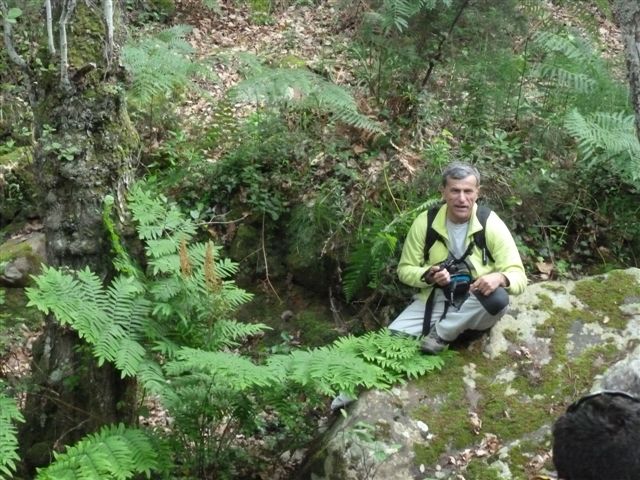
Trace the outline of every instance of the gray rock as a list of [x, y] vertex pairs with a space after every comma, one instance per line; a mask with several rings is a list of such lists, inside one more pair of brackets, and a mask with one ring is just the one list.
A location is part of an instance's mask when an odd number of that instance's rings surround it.
[[[386, 391], [364, 391], [344, 415], [336, 415], [334, 422], [309, 452], [297, 479], [332, 480], [482, 479], [486, 478], [515, 479], [552, 474], [550, 426], [571, 402], [588, 392], [591, 385], [617, 381], [627, 368], [640, 369], [640, 346], [633, 353], [640, 331], [640, 269], [630, 269], [616, 273], [624, 276], [624, 283], [635, 283], [631, 294], [603, 304], [598, 289], [591, 299], [586, 293], [577, 294], [575, 286], [582, 281], [546, 282], [530, 285], [525, 293], [513, 298], [509, 313], [482, 339], [456, 347], [459, 355], [454, 365]], [[599, 285], [617, 278], [612, 275], [583, 279]]]
[[0, 286], [9, 287], [17, 287], [21, 288], [27, 286], [30, 281], [30, 276], [39, 273], [45, 258], [45, 235], [41, 232], [31, 232], [9, 240], [0, 246]]

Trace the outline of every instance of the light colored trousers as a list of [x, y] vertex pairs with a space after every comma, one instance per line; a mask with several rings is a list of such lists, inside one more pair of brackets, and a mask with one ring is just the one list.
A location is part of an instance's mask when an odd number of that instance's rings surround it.
[[[454, 341], [464, 330], [485, 330], [491, 328], [507, 311], [508, 305], [494, 316], [488, 313], [472, 292], [458, 311], [453, 305], [448, 308], [445, 318], [441, 319], [445, 304], [445, 296], [441, 289], [436, 289], [434, 299], [431, 322], [431, 329], [435, 326], [438, 336], [446, 341]], [[391, 330], [417, 336], [422, 335], [424, 317], [426, 304], [421, 300], [415, 300], [387, 327]]]

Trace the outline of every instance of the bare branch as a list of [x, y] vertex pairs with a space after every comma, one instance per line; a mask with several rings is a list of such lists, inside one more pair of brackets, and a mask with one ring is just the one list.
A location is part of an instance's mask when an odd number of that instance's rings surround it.
[[4, 44], [10, 60], [24, 70], [27, 71], [27, 63], [16, 51], [13, 45], [12, 38], [12, 25], [8, 17], [8, 8], [4, 0], [0, 0], [0, 10], [2, 13], [4, 35], [3, 36]]
[[44, 4], [46, 13], [46, 22], [48, 41], [48, 45], [49, 51], [52, 55], [56, 55], [56, 51], [53, 34], [52, 17], [52, 13], [51, 0], [45, 0]]
[[60, 24], [60, 74], [61, 84], [66, 87], [70, 85], [68, 74], [68, 48], [66, 26], [72, 15], [76, 5], [76, 0], [64, 0], [59, 22]]
[[113, 13], [113, 0], [103, 0], [103, 10], [104, 18], [107, 30], [106, 58], [108, 65], [111, 61], [111, 58], [113, 54], [114, 46], [114, 36]]

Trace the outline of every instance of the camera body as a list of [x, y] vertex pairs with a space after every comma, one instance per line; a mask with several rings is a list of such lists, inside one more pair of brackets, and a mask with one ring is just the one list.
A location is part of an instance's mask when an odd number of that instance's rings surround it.
[[468, 267], [464, 261], [460, 261], [453, 258], [449, 258], [439, 264], [441, 269], [446, 269], [450, 275], [450, 282], [443, 290], [448, 302], [455, 307], [459, 309], [469, 296], [470, 286], [473, 281]]

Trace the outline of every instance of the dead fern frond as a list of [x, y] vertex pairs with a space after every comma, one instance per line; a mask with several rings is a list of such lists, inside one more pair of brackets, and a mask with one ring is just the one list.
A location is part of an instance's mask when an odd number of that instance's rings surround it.
[[204, 263], [203, 268], [204, 266], [205, 281], [208, 288], [213, 294], [219, 292], [222, 286], [222, 282], [216, 271], [215, 258], [213, 245], [210, 241], [207, 245], [205, 253]]
[[187, 278], [191, 277], [192, 273], [192, 269], [188, 254], [187, 245], [186, 239], [183, 239], [180, 243], [179, 251], [180, 265], [180, 270], [183, 278]]

